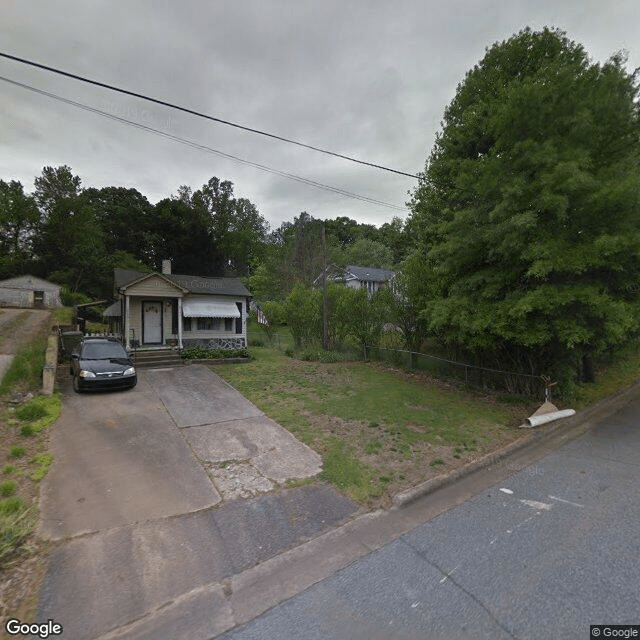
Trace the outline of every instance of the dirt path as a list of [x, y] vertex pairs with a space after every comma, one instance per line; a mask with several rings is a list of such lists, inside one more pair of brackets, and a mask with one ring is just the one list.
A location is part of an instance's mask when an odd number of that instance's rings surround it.
[[18, 348], [24, 343], [29, 341], [49, 319], [52, 311], [46, 310], [22, 309], [10, 309], [6, 308], [0, 310], [0, 354], [7, 355], [15, 354]]
[[51, 311], [47, 310], [17, 309], [6, 309], [0, 309], [0, 382], [11, 363], [13, 356], [22, 344], [29, 342], [45, 323], [50, 322]]

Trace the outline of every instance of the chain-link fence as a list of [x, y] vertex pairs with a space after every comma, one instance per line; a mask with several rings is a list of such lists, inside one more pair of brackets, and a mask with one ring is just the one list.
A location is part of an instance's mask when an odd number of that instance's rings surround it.
[[457, 362], [426, 354], [404, 350], [366, 346], [366, 356], [369, 360], [386, 362], [406, 369], [422, 371], [438, 378], [453, 380], [468, 386], [485, 390], [494, 390], [505, 391], [512, 394], [525, 395], [533, 397], [544, 397], [545, 384], [539, 376], [493, 369]]

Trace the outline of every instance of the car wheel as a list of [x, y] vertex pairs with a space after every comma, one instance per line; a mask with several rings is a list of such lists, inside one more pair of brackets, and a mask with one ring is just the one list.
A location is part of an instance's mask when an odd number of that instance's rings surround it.
[[79, 384], [79, 380], [78, 376], [74, 376], [73, 379], [73, 388], [76, 393], [81, 393], [81, 390]]

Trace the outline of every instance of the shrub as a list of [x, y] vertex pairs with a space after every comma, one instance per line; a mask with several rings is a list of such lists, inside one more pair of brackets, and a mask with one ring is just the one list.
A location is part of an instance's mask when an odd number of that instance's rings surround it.
[[316, 361], [324, 363], [332, 363], [344, 361], [344, 357], [341, 353], [334, 351], [330, 351], [324, 350], [320, 347], [308, 347], [299, 353], [299, 359], [306, 361]]
[[19, 497], [12, 497], [4, 500], [0, 501], [0, 515], [5, 515], [3, 516], [14, 514], [24, 509], [26, 505], [25, 504], [23, 499]]
[[27, 425], [23, 425], [20, 429], [20, 435], [27, 437], [32, 436], [35, 432], [35, 431], [32, 425], [28, 424]]
[[15, 445], [11, 447], [10, 451], [10, 455], [13, 457], [17, 458], [22, 457], [25, 453], [25, 448], [21, 446]]
[[17, 488], [16, 483], [10, 480], [5, 480], [7, 481], [0, 482], [0, 493], [3, 497], [7, 497], [12, 495], [16, 492]]
[[46, 408], [41, 404], [33, 402], [30, 402], [17, 408], [15, 414], [18, 419], [25, 421], [34, 421], [47, 415]]
[[82, 293], [78, 292], [70, 292], [67, 288], [63, 287], [60, 292], [60, 299], [62, 304], [66, 307], [72, 307], [77, 304], [83, 304], [91, 301], [90, 297]]
[[189, 347], [184, 347], [181, 352], [181, 357], [184, 359], [212, 359], [235, 358], [247, 358], [251, 356], [246, 348], [229, 350], [230, 349], [214, 349], [196, 346]]

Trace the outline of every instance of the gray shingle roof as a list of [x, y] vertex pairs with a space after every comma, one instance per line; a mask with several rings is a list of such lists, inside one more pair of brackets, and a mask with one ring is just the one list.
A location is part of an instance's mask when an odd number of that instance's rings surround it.
[[[174, 274], [158, 274], [170, 281], [194, 294], [209, 294], [235, 296], [250, 296], [251, 294], [242, 283], [239, 278], [223, 277], [209, 277]], [[149, 274], [132, 270], [118, 269], [114, 269], [114, 276], [117, 290], [122, 287]]]
[[25, 290], [32, 290], [34, 289], [46, 291], [60, 291], [61, 285], [49, 282], [37, 277], [29, 275], [22, 275], [16, 277], [0, 281], [0, 288], [7, 288]]
[[361, 281], [385, 282], [391, 279], [395, 276], [395, 272], [391, 270], [369, 267], [364, 267], [353, 265], [347, 265], [345, 269], [345, 279], [349, 279], [350, 274], [351, 275]]

